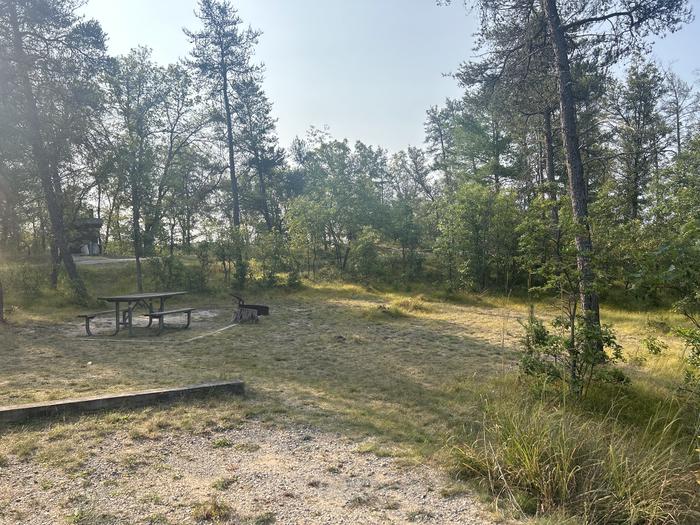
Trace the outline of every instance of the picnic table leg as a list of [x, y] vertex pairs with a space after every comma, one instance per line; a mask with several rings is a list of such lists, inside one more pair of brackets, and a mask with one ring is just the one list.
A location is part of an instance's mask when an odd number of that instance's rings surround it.
[[90, 319], [87, 315], [85, 318], [85, 327], [87, 335], [91, 337], [94, 334], [91, 332], [90, 325]]
[[[158, 330], [157, 335], [161, 335], [164, 329], [164, 318], [165, 317], [161, 316], [158, 319]], [[165, 298], [160, 296], [159, 301], [160, 299], [159, 310], [157, 311], [161, 312], [165, 311]], [[152, 322], [152, 317], [151, 320]]]
[[131, 302], [128, 302], [128, 323], [129, 337], [133, 336], [133, 307], [131, 306]]
[[120, 306], [119, 302], [115, 302], [115, 330], [112, 336], [116, 336], [119, 332], [121, 324], [120, 323]]
[[[149, 313], [153, 313], [153, 304], [151, 300], [144, 304], [147, 306]], [[151, 317], [149, 317], [149, 322], [148, 320], [147, 328], [150, 328], [152, 324], [153, 320], [153, 318]]]

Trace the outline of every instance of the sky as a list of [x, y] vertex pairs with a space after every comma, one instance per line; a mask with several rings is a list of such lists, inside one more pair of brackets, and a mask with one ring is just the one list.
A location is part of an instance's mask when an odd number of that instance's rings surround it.
[[[473, 35], [477, 26], [476, 16], [458, 0], [447, 6], [437, 6], [435, 0], [233, 0], [245, 24], [263, 32], [254, 58], [265, 65], [265, 91], [273, 103], [281, 144], [288, 145], [295, 136], [303, 136], [310, 127], [327, 128], [334, 137], [358, 140], [394, 151], [422, 143], [425, 112], [430, 106], [442, 104], [446, 97], [459, 97], [460, 90], [455, 80], [447, 76], [473, 55]], [[82, 10], [88, 18], [98, 19], [107, 34], [109, 52], [117, 56], [140, 44], [152, 48], [154, 59], [163, 64], [171, 63], [188, 54], [189, 44], [181, 28], [198, 28], [198, 23], [193, 13], [197, 0], [89, 0]], [[688, 81], [698, 78], [694, 71], [700, 70], [700, 54], [696, 51], [700, 34], [700, 20], [656, 44], [654, 54], [663, 64], [669, 64]], [[700, 14], [700, 0], [691, 0], [694, 10]]]

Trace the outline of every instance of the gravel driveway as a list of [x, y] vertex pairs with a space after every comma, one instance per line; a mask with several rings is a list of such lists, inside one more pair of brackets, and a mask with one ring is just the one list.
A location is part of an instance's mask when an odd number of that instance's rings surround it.
[[38, 463], [11, 459], [0, 472], [0, 524], [129, 524], [133, 523], [188, 524], [204, 522], [254, 524], [372, 524], [389, 523], [490, 524], [489, 515], [466, 493], [449, 494], [450, 480], [441, 472], [426, 466], [408, 466], [400, 460], [361, 452], [363, 445], [341, 436], [302, 428], [279, 428], [250, 420], [237, 428], [203, 436], [181, 432], [165, 433], [157, 440], [135, 439], [124, 432], [110, 436], [89, 452], [89, 458], [79, 473], [72, 476]]

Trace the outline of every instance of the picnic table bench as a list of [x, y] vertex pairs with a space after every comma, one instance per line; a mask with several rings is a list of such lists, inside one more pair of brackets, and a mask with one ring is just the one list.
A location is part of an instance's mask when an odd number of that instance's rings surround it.
[[179, 309], [163, 311], [158, 311], [150, 312], [144, 315], [151, 319], [158, 319], [158, 333], [160, 334], [164, 328], [164, 318], [169, 315], [183, 314], [183, 313], [187, 315], [187, 324], [182, 328], [189, 328], [191, 321], [191, 314], [194, 308], [183, 308]]
[[[187, 314], [187, 325], [183, 328], [189, 328], [191, 321], [191, 313], [195, 308], [183, 308], [171, 310], [165, 310], [165, 302], [169, 298], [186, 294], [186, 290], [176, 292], [153, 292], [101, 297], [99, 299], [115, 304], [115, 309], [111, 311], [96, 312], [77, 316], [85, 320], [86, 335], [93, 336], [89, 322], [98, 316], [112, 313], [115, 317], [115, 329], [112, 335], [117, 335], [121, 327], [128, 327], [129, 335], [133, 335], [133, 311], [140, 306], [147, 310], [145, 316], [149, 319], [147, 327], [151, 326], [154, 319], [158, 319], [158, 335], [162, 332], [164, 325], [164, 318], [169, 315]], [[157, 299], [160, 304], [155, 309], [154, 304]], [[121, 307], [122, 303], [126, 303], [126, 308]]]
[[[89, 337], [94, 335], [91, 330], [90, 325], [90, 321], [96, 317], [110, 314], [114, 314], [114, 310], [107, 310], [103, 311], [85, 314], [81, 314], [76, 317], [84, 319], [86, 332]], [[122, 310], [122, 315], [126, 315], [126, 310]]]

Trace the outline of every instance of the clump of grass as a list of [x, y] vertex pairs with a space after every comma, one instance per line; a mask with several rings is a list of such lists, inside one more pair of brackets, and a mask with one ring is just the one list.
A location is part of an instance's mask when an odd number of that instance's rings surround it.
[[116, 520], [115, 516], [105, 513], [100, 512], [93, 508], [89, 507], [85, 507], [83, 508], [77, 509], [67, 517], [67, 522], [73, 525], [107, 525], [115, 522]]
[[395, 307], [405, 312], [411, 313], [420, 312], [427, 312], [431, 310], [430, 305], [428, 304], [423, 296], [417, 296], [415, 297], [405, 297], [392, 301], [390, 306]]
[[365, 311], [365, 316], [371, 319], [379, 320], [387, 318], [401, 318], [406, 317], [406, 313], [401, 309], [396, 306], [392, 305], [380, 304], [381, 305], [371, 307]]
[[193, 519], [198, 522], [208, 522], [219, 523], [228, 520], [232, 517], [232, 511], [231, 507], [215, 498], [213, 498], [206, 501], [197, 503], [193, 507], [193, 512], [192, 510]]
[[400, 502], [392, 498], [388, 498], [383, 504], [383, 508], [387, 510], [398, 510], [400, 507]]
[[35, 440], [31, 438], [27, 438], [19, 441], [14, 444], [10, 451], [20, 459], [26, 459], [33, 455], [37, 450], [38, 446]]
[[412, 522], [433, 521], [434, 516], [431, 512], [420, 509], [420, 510], [409, 511], [406, 516], [408, 521]]
[[440, 496], [446, 499], [448, 499], [468, 493], [467, 487], [462, 483], [452, 483], [440, 489]]
[[0, 468], [3, 468], [8, 466], [9, 462], [6, 456], [0, 454]]
[[379, 320], [385, 318], [404, 318], [416, 313], [423, 312], [429, 312], [431, 308], [426, 299], [421, 295], [413, 297], [404, 297], [393, 300], [387, 304], [381, 304], [377, 306], [373, 306], [366, 310], [365, 314], [368, 318]]
[[213, 482], [212, 487], [217, 490], [224, 491], [234, 484], [238, 481], [238, 477], [223, 477], [225, 478], [220, 478]]
[[347, 508], [352, 508], [371, 507], [376, 506], [377, 500], [375, 496], [364, 494], [359, 494], [350, 499], [346, 504]]
[[375, 442], [368, 442], [360, 444], [357, 448], [355, 452], [362, 454], [373, 454], [379, 457], [393, 457], [398, 455], [398, 451], [388, 447], [383, 446]]
[[259, 444], [253, 443], [240, 443], [235, 446], [235, 450], [242, 452], [252, 453], [257, 451], [261, 448]]
[[139, 502], [147, 504], [160, 505], [164, 502], [161, 496], [155, 493], [147, 493], [139, 498]]
[[160, 513], [152, 514], [146, 517], [146, 523], [149, 525], [167, 525], [170, 523], [165, 515]]
[[232, 446], [233, 446], [233, 444], [229, 439], [222, 437], [221, 438], [217, 438], [212, 444], [213, 449], [214, 448], [228, 448]]
[[137, 452], [125, 452], [118, 458], [118, 462], [126, 469], [133, 472], [149, 464], [144, 456]]
[[75, 448], [71, 443], [63, 442], [59, 442], [46, 445], [36, 453], [38, 461], [51, 466], [62, 468], [65, 472], [72, 473], [78, 472], [84, 465], [86, 460], [86, 456], [85, 452]]
[[491, 399], [486, 407], [482, 431], [478, 438], [455, 449], [458, 473], [464, 478], [478, 479], [496, 494], [507, 495], [517, 508], [528, 514], [543, 514], [558, 512], [581, 517], [588, 523], [694, 523], [700, 516], [697, 510], [698, 498], [692, 472], [697, 467], [687, 440], [679, 439], [673, 420], [667, 422], [659, 432], [657, 422], [651, 421], [646, 430], [639, 433], [633, 432], [625, 425], [619, 424], [616, 417], [594, 418], [523, 395], [518, 399], [511, 397]]
[[271, 512], [265, 512], [255, 517], [254, 521], [254, 525], [273, 525], [276, 521], [276, 517], [275, 513]]

